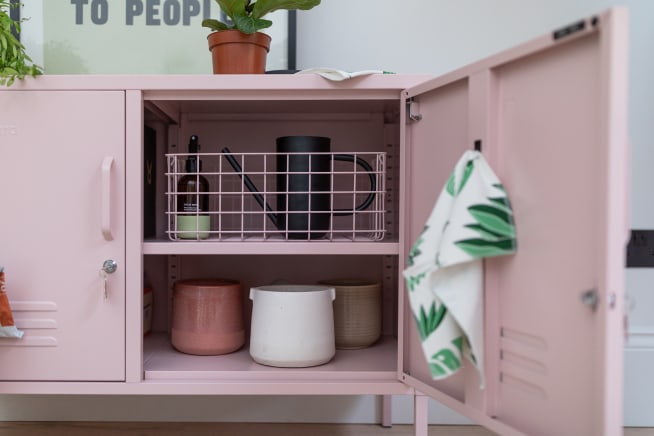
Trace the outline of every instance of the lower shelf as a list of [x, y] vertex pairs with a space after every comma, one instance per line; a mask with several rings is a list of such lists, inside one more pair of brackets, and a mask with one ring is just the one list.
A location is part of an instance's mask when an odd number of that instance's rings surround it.
[[185, 354], [175, 350], [170, 343], [168, 336], [164, 334], [153, 334], [145, 340], [144, 351], [144, 381], [153, 380], [222, 381], [231, 382], [242, 380], [264, 382], [297, 381], [320, 382], [340, 381], [365, 382], [398, 382], [397, 367], [397, 340], [392, 337], [384, 337], [371, 347], [358, 350], [337, 350], [334, 358], [328, 363], [318, 366], [306, 368], [280, 368], [261, 365], [254, 361], [249, 354], [247, 346], [233, 353], [215, 356], [197, 356]]
[[358, 350], [337, 350], [334, 359], [324, 365], [307, 368], [276, 368], [254, 363], [246, 347], [234, 353], [217, 356], [194, 356], [181, 353], [172, 348], [167, 334], [151, 334], [144, 340], [143, 367], [143, 379], [138, 381], [102, 382], [89, 380], [80, 382], [22, 381], [9, 381], [0, 383], [4, 394], [119, 395], [271, 395], [412, 395], [414, 389], [398, 379], [397, 370], [398, 342], [394, 337], [386, 336], [369, 348]]

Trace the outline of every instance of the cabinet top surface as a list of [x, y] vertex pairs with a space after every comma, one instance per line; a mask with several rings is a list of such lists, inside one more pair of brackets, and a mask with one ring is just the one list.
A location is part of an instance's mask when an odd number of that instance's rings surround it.
[[270, 90], [279, 91], [324, 90], [342, 90], [399, 91], [429, 79], [430, 75], [410, 74], [373, 74], [340, 81], [328, 80], [316, 74], [232, 75], [45, 75], [34, 78], [29, 77], [17, 82], [6, 90], [141, 90], [145, 91], [190, 90], [220, 90], [237, 91], [241, 90], [260, 91]]

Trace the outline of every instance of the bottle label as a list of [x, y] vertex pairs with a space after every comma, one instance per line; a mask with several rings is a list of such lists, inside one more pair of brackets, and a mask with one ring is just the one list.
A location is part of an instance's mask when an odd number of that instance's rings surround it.
[[185, 202], [183, 204], [183, 211], [186, 212], [202, 212], [202, 208], [198, 207], [198, 203], [188, 202], [189, 203]]

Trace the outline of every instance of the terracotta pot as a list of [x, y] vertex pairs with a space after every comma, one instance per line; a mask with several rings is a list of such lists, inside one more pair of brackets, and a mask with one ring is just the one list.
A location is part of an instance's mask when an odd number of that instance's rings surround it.
[[208, 37], [209, 49], [212, 55], [213, 70], [214, 74], [261, 74], [265, 73], [266, 61], [267, 54], [269, 50], [271, 41], [271, 37], [264, 33], [259, 32], [252, 34], [245, 34], [237, 30], [225, 30], [211, 33]]
[[174, 286], [171, 335], [171, 343], [178, 350], [187, 354], [204, 355], [214, 355], [230, 353], [241, 348], [245, 341], [245, 334], [243, 314], [243, 296], [241, 284], [237, 281], [221, 279], [204, 280], [199, 279], [177, 281]]

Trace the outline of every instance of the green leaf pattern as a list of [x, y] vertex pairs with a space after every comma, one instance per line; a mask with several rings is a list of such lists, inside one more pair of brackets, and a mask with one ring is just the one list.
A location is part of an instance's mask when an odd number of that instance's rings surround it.
[[430, 370], [434, 378], [443, 378], [456, 372], [462, 365], [461, 358], [460, 358], [463, 346], [464, 339], [463, 336], [458, 336], [450, 342], [453, 348], [447, 347], [440, 350], [432, 355], [429, 361]]
[[457, 190], [455, 186], [456, 182], [454, 173], [451, 174], [446, 184], [446, 188], [445, 189], [447, 193], [454, 197], [463, 190], [472, 173], [474, 168], [474, 164], [472, 160], [466, 164], [466, 166], [464, 169], [458, 189]]
[[421, 305], [419, 317], [416, 317], [416, 321], [421, 340], [425, 339], [438, 328], [447, 312], [445, 305], [441, 304], [436, 309], [436, 303], [432, 302], [428, 315]]
[[414, 265], [414, 259], [421, 254], [420, 247], [424, 241], [424, 236], [425, 232], [430, 228], [427, 224], [423, 229], [420, 235], [415, 242], [412, 247], [409, 253], [408, 258], [408, 265]]
[[426, 274], [428, 273], [424, 272], [408, 278], [408, 286], [410, 291], [413, 291], [420, 283], [426, 276]]
[[[502, 197], [488, 197], [489, 204], [476, 204], [468, 207], [469, 214], [475, 219], [475, 223], [463, 226], [479, 233], [479, 237], [459, 240], [454, 244], [474, 258], [489, 257], [510, 254], [516, 250], [516, 235], [513, 215], [507, 196]], [[494, 184], [496, 188], [505, 191], [501, 185]]]

